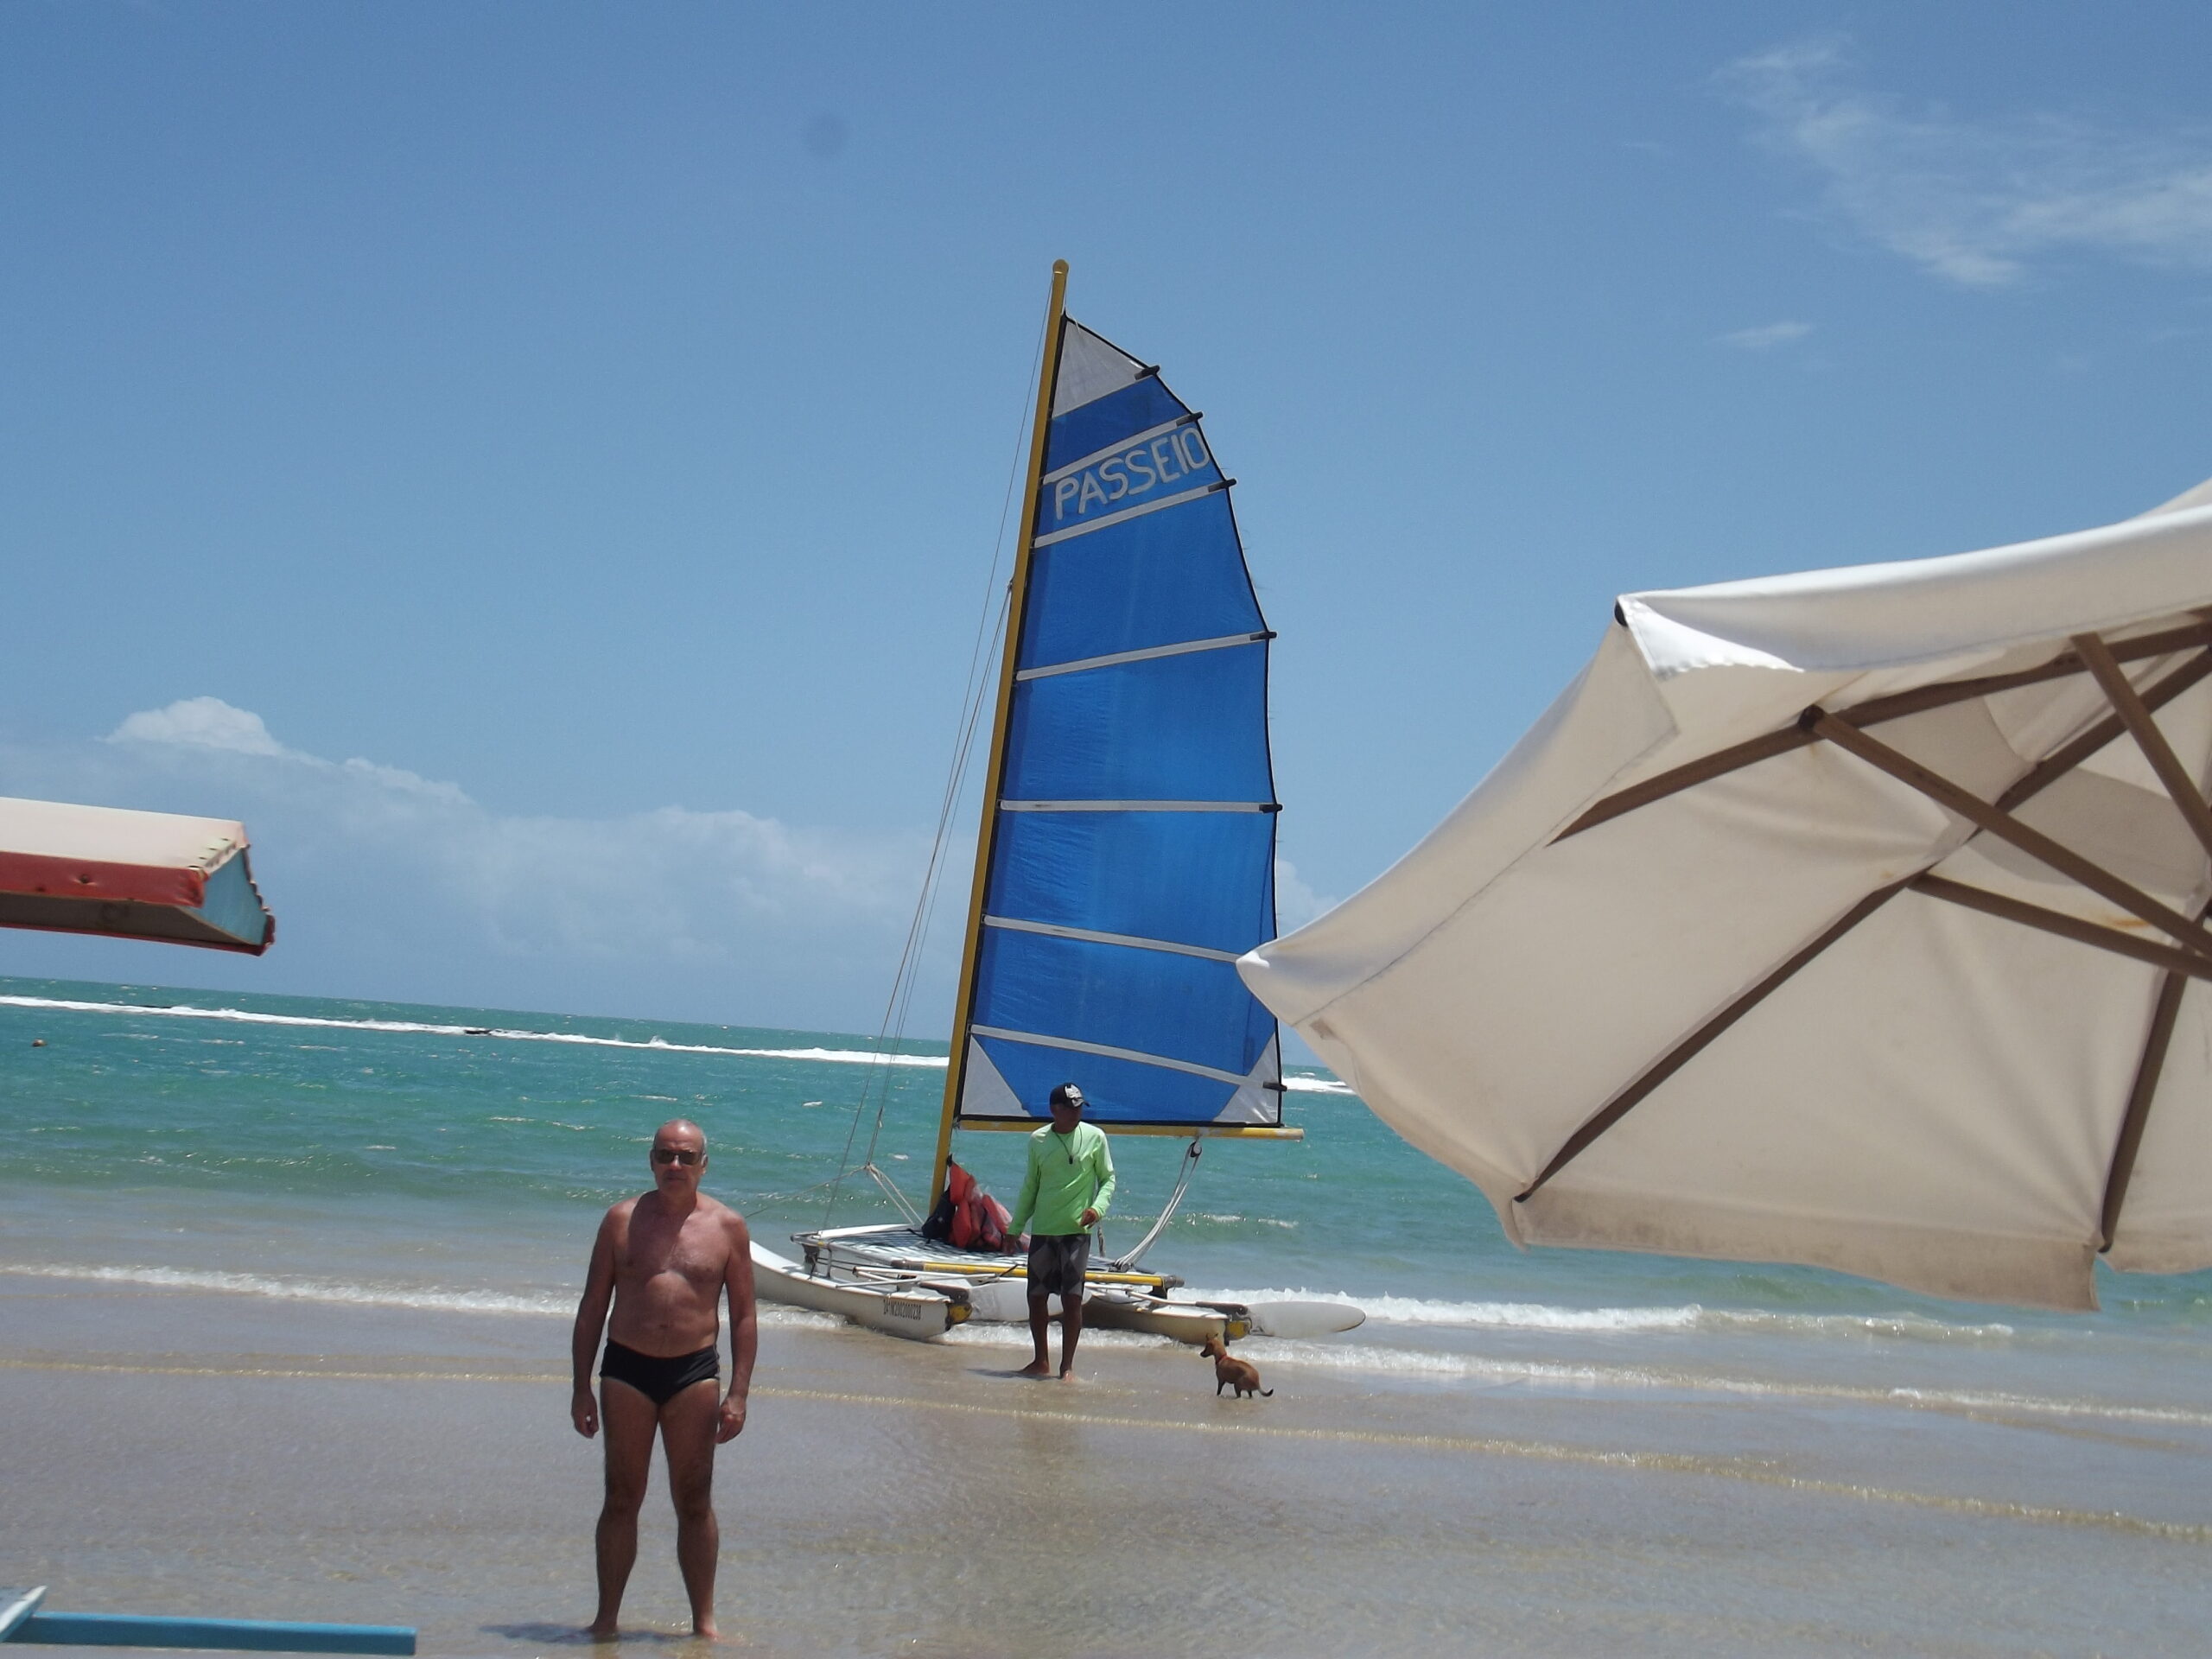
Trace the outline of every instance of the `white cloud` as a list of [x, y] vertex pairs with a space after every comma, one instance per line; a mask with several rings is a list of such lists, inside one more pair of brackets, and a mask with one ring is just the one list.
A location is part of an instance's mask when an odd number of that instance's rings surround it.
[[1800, 341], [1813, 332], [1813, 325], [1800, 321], [1783, 321], [1735, 331], [1718, 337], [1718, 343], [1749, 351], [1766, 351]]
[[294, 754], [276, 741], [260, 715], [237, 708], [213, 696], [179, 700], [160, 709], [141, 711], [129, 715], [106, 741], [112, 742], [143, 742], [195, 747], [272, 758]]
[[474, 804], [457, 785], [428, 780], [413, 772], [354, 757], [340, 765], [280, 744], [268, 730], [263, 717], [210, 696], [175, 701], [163, 709], [135, 712], [125, 718], [105, 741], [116, 744], [168, 745], [185, 749], [208, 749], [279, 760], [306, 768], [350, 772], [363, 779], [405, 794], [429, 798], [459, 807]]
[[2150, 264], [2212, 267], [2212, 134], [2128, 134], [2053, 115], [1971, 122], [1938, 108], [1910, 111], [1893, 99], [1851, 91], [1839, 85], [1850, 60], [1845, 42], [1829, 38], [1793, 44], [1733, 62], [1721, 79], [1763, 119], [1762, 137], [1821, 173], [1828, 211], [1874, 242], [1956, 283], [1986, 288], [2018, 281], [2035, 257], [2069, 251], [2094, 252]]
[[[285, 746], [257, 714], [203, 696], [130, 715], [102, 742], [0, 749], [0, 792], [244, 819], [253, 839], [254, 874], [280, 921], [276, 949], [260, 961], [29, 934], [12, 943], [10, 973], [381, 997], [470, 1007], [617, 1013], [808, 1029], [872, 1032], [880, 1016], [930, 852], [923, 830], [851, 832], [798, 827], [731, 806], [712, 810], [675, 805], [604, 817], [501, 813], [454, 785], [360, 758], [337, 762]], [[941, 904], [908, 1029], [938, 1033], [949, 1021], [963, 903]], [[1286, 931], [1329, 909], [1287, 861], [1278, 861], [1279, 907]], [[965, 878], [973, 842], [947, 849], [947, 868]]]
[[1287, 933], [1315, 919], [1341, 901], [1338, 898], [1320, 896], [1301, 878], [1290, 861], [1279, 857], [1275, 861], [1278, 923], [1280, 931]]
[[[175, 951], [116, 968], [113, 941], [56, 941], [54, 961], [87, 943], [105, 952], [79, 969], [101, 978], [152, 973], [282, 989], [339, 990], [488, 1007], [618, 1009], [727, 1021], [844, 1029], [872, 1026], [897, 959], [928, 848], [918, 830], [856, 834], [801, 829], [734, 808], [705, 810], [674, 805], [604, 818], [499, 813], [454, 785], [360, 758], [336, 762], [284, 746], [256, 713], [199, 696], [130, 715], [103, 743], [0, 751], [0, 792], [244, 818], [254, 840], [254, 873], [280, 920], [276, 952], [239, 970]], [[936, 963], [924, 997], [949, 1003], [949, 968]]]

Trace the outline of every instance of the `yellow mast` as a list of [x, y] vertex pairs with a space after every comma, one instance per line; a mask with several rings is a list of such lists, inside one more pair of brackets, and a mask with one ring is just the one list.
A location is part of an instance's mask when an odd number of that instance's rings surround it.
[[1015, 680], [1017, 652], [1032, 563], [1035, 520], [1062, 340], [1068, 264], [1061, 259], [1053, 264], [1042, 359], [1004, 640], [989, 760], [984, 780], [974, 877], [951, 1036], [952, 1045], [928, 1204], [932, 1210], [944, 1191], [954, 1124], [964, 1079], [967, 1032], [980, 944], [987, 874], [995, 833], [998, 802], [1002, 785], [1008, 716]]

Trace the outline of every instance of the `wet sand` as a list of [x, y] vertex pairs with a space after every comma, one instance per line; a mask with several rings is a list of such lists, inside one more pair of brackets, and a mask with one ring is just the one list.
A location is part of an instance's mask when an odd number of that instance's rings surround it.
[[[1877, 1403], [1408, 1380], [1263, 1359], [1273, 1400], [1216, 1398], [1209, 1365], [1183, 1348], [1119, 1336], [1088, 1343], [1078, 1386], [1011, 1379], [1027, 1351], [1010, 1332], [925, 1347], [777, 1314], [765, 1331], [750, 1427], [718, 1467], [726, 1648], [779, 1655], [1771, 1654], [2196, 1653], [2212, 1609], [2212, 1427], [2185, 1421], [2129, 1424]], [[568, 1427], [565, 1323], [16, 1278], [0, 1287], [0, 1582], [50, 1584], [54, 1608], [414, 1624], [427, 1655], [521, 1655], [565, 1649], [588, 1611], [599, 1452]], [[664, 1487], [657, 1478], [626, 1611], [628, 1654], [689, 1651]]]

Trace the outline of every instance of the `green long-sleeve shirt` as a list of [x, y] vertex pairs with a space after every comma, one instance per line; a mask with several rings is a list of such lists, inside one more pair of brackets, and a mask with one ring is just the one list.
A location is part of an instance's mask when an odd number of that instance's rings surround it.
[[1046, 1236], [1069, 1236], [1087, 1231], [1080, 1218], [1084, 1209], [1094, 1209], [1101, 1218], [1107, 1213], [1115, 1188], [1115, 1173], [1105, 1134], [1092, 1123], [1080, 1122], [1065, 1136], [1048, 1123], [1028, 1136], [1027, 1168], [1008, 1230], [1010, 1236], [1027, 1231]]

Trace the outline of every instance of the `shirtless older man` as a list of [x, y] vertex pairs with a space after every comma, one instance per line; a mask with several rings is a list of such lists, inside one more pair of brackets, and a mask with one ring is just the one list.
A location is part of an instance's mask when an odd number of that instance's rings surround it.
[[[656, 1131], [650, 1156], [655, 1189], [613, 1205], [600, 1225], [574, 1331], [572, 1418], [578, 1433], [590, 1439], [605, 1425], [605, 1499], [595, 1532], [599, 1605], [588, 1634], [603, 1641], [616, 1637], [619, 1606], [636, 1555], [638, 1524], [656, 1431], [662, 1440], [677, 1522], [677, 1555], [697, 1637], [717, 1637], [712, 1601], [720, 1539], [710, 1491], [715, 1447], [742, 1432], [758, 1338], [748, 1229], [740, 1215], [698, 1190], [708, 1163], [705, 1135], [694, 1122], [676, 1119]], [[718, 1384], [719, 1308], [725, 1290], [729, 1306], [734, 1368], [726, 1395]], [[607, 1336], [596, 1402], [590, 1386], [590, 1364], [603, 1327]]]

